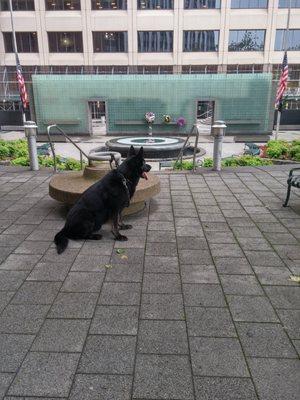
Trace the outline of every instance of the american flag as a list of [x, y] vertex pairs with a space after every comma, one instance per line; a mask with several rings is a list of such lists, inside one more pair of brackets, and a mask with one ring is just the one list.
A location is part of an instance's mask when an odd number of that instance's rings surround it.
[[20, 97], [22, 102], [23, 108], [24, 110], [28, 108], [29, 104], [28, 94], [27, 93], [24, 78], [22, 72], [22, 68], [18, 57], [17, 56], [16, 63], [16, 67], [17, 79]]
[[288, 65], [287, 52], [285, 51], [281, 69], [281, 73], [276, 96], [276, 101], [275, 105], [280, 111], [282, 107], [282, 101], [285, 90], [286, 91], [288, 79]]

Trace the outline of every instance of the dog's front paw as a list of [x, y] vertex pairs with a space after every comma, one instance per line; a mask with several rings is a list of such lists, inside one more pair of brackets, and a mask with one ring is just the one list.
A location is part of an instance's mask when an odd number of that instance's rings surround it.
[[133, 226], [129, 224], [122, 224], [119, 229], [122, 230], [128, 230], [133, 228]]
[[126, 241], [129, 239], [125, 236], [120, 234], [114, 239], [117, 241]]

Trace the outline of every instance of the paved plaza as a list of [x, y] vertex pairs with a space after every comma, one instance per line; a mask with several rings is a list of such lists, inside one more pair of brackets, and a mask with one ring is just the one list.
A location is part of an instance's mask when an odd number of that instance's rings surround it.
[[107, 225], [102, 241], [70, 242], [66, 252], [58, 256], [52, 242], [54, 235], [63, 225], [67, 209], [48, 196], [48, 186], [52, 171], [31, 172], [23, 168], [0, 167], [0, 399], [11, 400], [55, 399], [86, 400], [162, 400], [298, 400], [300, 391], [300, 285], [289, 278], [300, 273], [300, 190], [293, 189], [289, 208], [282, 208], [289, 166], [273, 166], [262, 168], [228, 169], [219, 174], [214, 172], [160, 174], [162, 191], [140, 215], [128, 218], [135, 227], [127, 233], [129, 242], [113, 242]]

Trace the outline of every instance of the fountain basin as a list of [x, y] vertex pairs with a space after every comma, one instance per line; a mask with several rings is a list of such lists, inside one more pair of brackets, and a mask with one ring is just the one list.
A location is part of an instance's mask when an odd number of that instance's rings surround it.
[[[121, 137], [114, 139], [112, 139], [106, 142], [106, 147], [109, 151], [113, 151], [121, 153], [122, 157], [126, 157], [128, 153], [130, 146], [133, 146], [137, 151], [142, 145], [144, 149], [144, 154], [145, 158], [150, 159], [176, 159], [185, 142], [185, 139], [174, 137], [165, 137], [145, 136], [143, 137]], [[188, 142], [185, 150], [184, 155], [193, 155], [193, 149]], [[197, 149], [197, 156], [205, 154], [205, 151], [202, 149]]]

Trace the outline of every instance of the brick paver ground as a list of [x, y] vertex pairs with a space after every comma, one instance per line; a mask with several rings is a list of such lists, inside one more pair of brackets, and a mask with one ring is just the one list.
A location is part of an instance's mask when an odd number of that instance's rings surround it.
[[[128, 232], [129, 242], [114, 243], [106, 226], [102, 242], [71, 242], [67, 251], [61, 257], [56, 254], [52, 239], [65, 220], [65, 208], [48, 197], [49, 172], [34, 173], [20, 169], [1, 168], [0, 176], [0, 399], [11, 400], [55, 399], [86, 400], [170, 399], [181, 400], [297, 400], [300, 392], [300, 286], [288, 279], [293, 274], [300, 274], [300, 191], [293, 191], [290, 208], [281, 208], [286, 189], [287, 167], [274, 167], [263, 169], [244, 169], [224, 171], [220, 174], [209, 172], [202, 174], [161, 174], [162, 190], [141, 215], [130, 218], [135, 228]], [[125, 249], [123, 254], [117, 254], [118, 247]]]

